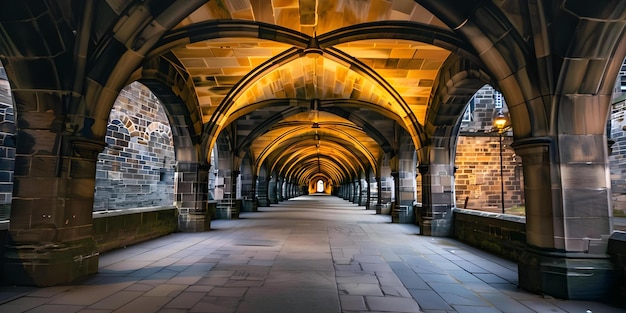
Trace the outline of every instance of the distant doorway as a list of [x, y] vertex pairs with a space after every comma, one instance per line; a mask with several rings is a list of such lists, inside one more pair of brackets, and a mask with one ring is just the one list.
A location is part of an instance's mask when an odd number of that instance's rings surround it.
[[324, 182], [322, 180], [318, 180], [316, 190], [317, 193], [320, 193], [324, 192]]

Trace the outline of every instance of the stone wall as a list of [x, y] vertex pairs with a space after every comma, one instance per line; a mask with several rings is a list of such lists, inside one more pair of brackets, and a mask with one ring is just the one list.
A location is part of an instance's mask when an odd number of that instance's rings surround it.
[[[501, 187], [499, 141], [499, 137], [485, 136], [460, 136], [457, 143], [456, 162], [457, 171], [455, 175], [457, 207], [495, 212], [501, 212]], [[502, 169], [502, 175], [504, 179], [504, 205], [505, 209], [521, 205], [523, 201], [522, 171], [521, 160], [515, 157], [514, 151], [510, 147], [511, 137], [503, 137]], [[467, 198], [467, 207], [464, 206]]]
[[133, 83], [122, 90], [115, 103], [110, 115], [106, 138], [107, 147], [99, 156], [97, 167], [94, 206], [94, 211], [126, 209], [131, 208], [172, 205], [173, 201], [174, 168], [175, 160], [171, 131], [165, 113], [157, 98], [144, 86], [138, 83]]
[[626, 108], [626, 94], [615, 97], [612, 107], [611, 118], [609, 125], [609, 133], [610, 139], [614, 140], [614, 144], [611, 147], [611, 152], [609, 156], [612, 194], [612, 200], [613, 210], [618, 214], [622, 214], [626, 215], [626, 130], [626, 122], [625, 118]]
[[519, 261], [526, 247], [526, 229], [525, 218], [521, 217], [485, 212], [479, 212], [470, 210], [454, 209], [454, 237], [459, 240], [479, 248], [496, 254], [514, 261]]
[[93, 226], [93, 238], [100, 253], [106, 251], [127, 246], [172, 233], [177, 230], [177, 210], [172, 206], [170, 207], [161, 207], [148, 210], [142, 209], [136, 209], [126, 210], [119, 212], [104, 212], [94, 213]]
[[[455, 176], [455, 192], [457, 207], [471, 209], [495, 212], [501, 212], [502, 200], [500, 168], [500, 140], [498, 132], [493, 128], [492, 121], [500, 109], [496, 107], [496, 99], [498, 95], [492, 87], [486, 85], [476, 93], [469, 106], [471, 110], [470, 118], [463, 121], [461, 127], [461, 132], [456, 145], [456, 153], [455, 164], [457, 168]], [[510, 146], [512, 142], [512, 134], [510, 130], [503, 133], [502, 174], [504, 182], [504, 205], [505, 209], [517, 206], [523, 206], [524, 202], [523, 191], [523, 177], [521, 160]], [[506, 104], [503, 105], [502, 111], [507, 112]]]
[[10, 219], [10, 205], [12, 200], [13, 180], [13, 173], [15, 158], [15, 121], [11, 94], [9, 85], [4, 68], [0, 64], [0, 220]]

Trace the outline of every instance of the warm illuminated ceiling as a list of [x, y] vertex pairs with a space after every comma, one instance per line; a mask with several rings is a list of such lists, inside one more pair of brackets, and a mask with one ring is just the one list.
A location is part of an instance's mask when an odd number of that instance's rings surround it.
[[[223, 0], [208, 2], [182, 21], [174, 30], [200, 29], [209, 22], [241, 20], [271, 24], [280, 27], [276, 32], [289, 39], [272, 40], [250, 32], [257, 24], [227, 27], [217, 23], [218, 37], [179, 44], [171, 51], [192, 78], [204, 122], [214, 126], [217, 135], [234, 122], [251, 137], [239, 136], [238, 142], [251, 142], [245, 148], [258, 167], [264, 162], [272, 169], [286, 173], [296, 173], [303, 182], [320, 173], [332, 180], [344, 179], [348, 172], [361, 173], [368, 167], [376, 168], [384, 154], [390, 152], [394, 134], [375, 133], [376, 125], [395, 122], [417, 140], [417, 124], [423, 125], [433, 83], [442, 64], [450, 54], [448, 50], [414, 40], [401, 39], [394, 36], [371, 38], [359, 34], [348, 39], [336, 34], [346, 28], [365, 23], [389, 21], [409, 22], [445, 29], [444, 24], [412, 0], [337, 1], [333, 0]], [[319, 53], [305, 54], [306, 43], [312, 38], [329, 38], [330, 44], [319, 44]], [[277, 114], [286, 115], [272, 127], [262, 127], [250, 121], [268, 118]], [[311, 110], [311, 101], [318, 101], [322, 107]], [[311, 129], [312, 122], [319, 122], [320, 129]], [[281, 104], [264, 105], [274, 101], [285, 101]], [[304, 170], [298, 172], [298, 166], [305, 166]]]

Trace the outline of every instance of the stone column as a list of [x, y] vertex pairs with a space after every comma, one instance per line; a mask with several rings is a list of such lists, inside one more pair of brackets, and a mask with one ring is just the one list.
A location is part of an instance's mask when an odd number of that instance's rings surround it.
[[374, 179], [376, 179], [376, 184], [377, 192], [375, 210], [376, 210], [376, 214], [381, 214], [382, 212], [382, 199], [381, 195], [382, 191], [382, 178], [379, 176], [378, 176]]
[[270, 206], [269, 195], [269, 180], [267, 177], [259, 175], [257, 179], [258, 183], [257, 184], [257, 190], [256, 190], [258, 206], [261, 207], [266, 207]]
[[359, 181], [359, 196], [358, 205], [361, 206], [366, 206], [367, 209], [368, 191], [368, 185], [366, 180], [362, 178]]
[[277, 189], [277, 178], [274, 176], [272, 176], [269, 182], [268, 191], [269, 200], [270, 204], [278, 204]]
[[412, 143], [409, 147], [404, 147], [398, 155], [398, 171], [391, 174], [394, 178], [395, 192], [395, 206], [397, 222], [402, 223], [415, 223], [416, 221], [415, 214], [413, 206], [416, 199], [415, 196], [416, 185], [415, 176], [415, 167], [416, 163], [414, 157], [415, 154]]
[[526, 230], [528, 247], [518, 265], [520, 286], [527, 290], [546, 293], [560, 298], [589, 299], [597, 299], [608, 293], [611, 286], [612, 266], [607, 252], [607, 239], [612, 231], [610, 208], [610, 183], [608, 169], [606, 164], [607, 146], [605, 137], [601, 135], [561, 135], [558, 139], [546, 138], [538, 138], [516, 142], [514, 146], [516, 153], [522, 157], [526, 206]]
[[350, 190], [350, 202], [353, 203], [357, 203], [358, 201], [358, 197], [359, 191], [358, 193], [359, 188], [359, 184], [355, 177], [355, 179], [350, 183], [351, 192]]
[[429, 151], [422, 151], [428, 156], [428, 160], [424, 160], [419, 167], [422, 185], [422, 207], [420, 221], [420, 227], [422, 235], [435, 236], [451, 236], [453, 220], [452, 211], [455, 203], [453, 185], [454, 187], [454, 168], [451, 162], [450, 153], [450, 149], [443, 147], [423, 147]]
[[[78, 138], [70, 139], [68, 135], [56, 133], [50, 130], [32, 129], [19, 129], [17, 136], [17, 147], [12, 208], [9, 235], [5, 249], [3, 272], [4, 280], [9, 283], [45, 286], [67, 283], [83, 278], [98, 271], [98, 251], [92, 236], [92, 221], [97, 155], [104, 147], [104, 142]], [[41, 127], [37, 122], [55, 118], [51, 112], [32, 115], [25, 114], [19, 118], [24, 120], [23, 125]]]
[[176, 166], [174, 190], [175, 204], [178, 210], [178, 230], [184, 232], [195, 232], [206, 231], [210, 229], [210, 213], [207, 209], [208, 189], [208, 180], [210, 164], [201, 164], [194, 162], [178, 162]]
[[282, 177], [280, 177], [276, 183], [276, 199], [278, 199], [278, 202], [282, 202], [286, 199], [283, 196], [283, 191], [285, 190], [284, 186], [285, 182], [285, 179]]
[[241, 187], [241, 206], [240, 210], [243, 212], [251, 212], [255, 211], [256, 202], [255, 198], [256, 178], [252, 173], [250, 164], [244, 162], [242, 165], [242, 170], [240, 175]]
[[229, 212], [228, 217], [231, 219], [238, 219], [241, 206], [241, 199], [237, 199], [237, 182], [240, 174], [240, 170], [231, 170], [230, 173], [231, 174], [230, 179], [230, 192], [225, 193], [225, 200], [228, 200]]
[[392, 176], [381, 176], [381, 187], [379, 195], [380, 199], [381, 207], [381, 213], [386, 215], [390, 214], [391, 205], [393, 194], [392, 195], [393, 190], [393, 186], [394, 182]]
[[366, 177], [367, 181], [366, 186], [367, 186], [366, 191], [366, 197], [365, 206], [366, 210], [370, 210], [372, 207], [371, 203], [373, 199], [372, 198], [371, 187], [372, 189], [371, 177], [372, 176], [368, 173]]

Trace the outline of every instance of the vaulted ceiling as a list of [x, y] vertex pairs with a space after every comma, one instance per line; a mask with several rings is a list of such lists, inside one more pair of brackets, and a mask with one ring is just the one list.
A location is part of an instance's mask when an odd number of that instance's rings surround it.
[[[203, 122], [213, 127], [213, 134], [229, 135], [235, 154], [242, 157], [248, 152], [258, 168], [265, 163], [269, 168], [298, 179], [302, 183], [321, 175], [336, 182], [372, 167], [376, 172], [383, 157], [395, 153], [395, 125], [417, 141], [424, 122], [432, 88], [440, 68], [452, 51], [440, 47], [452, 44], [454, 37], [441, 21], [412, 0], [331, 1], [301, 0], [253, 1], [211, 1], [203, 5], [176, 26], [169, 37], [165, 36], [163, 46], [171, 48], [170, 62], [180, 64], [192, 78]], [[439, 36], [443, 37], [438, 46], [432, 44]], [[228, 133], [228, 127], [237, 129]]]

